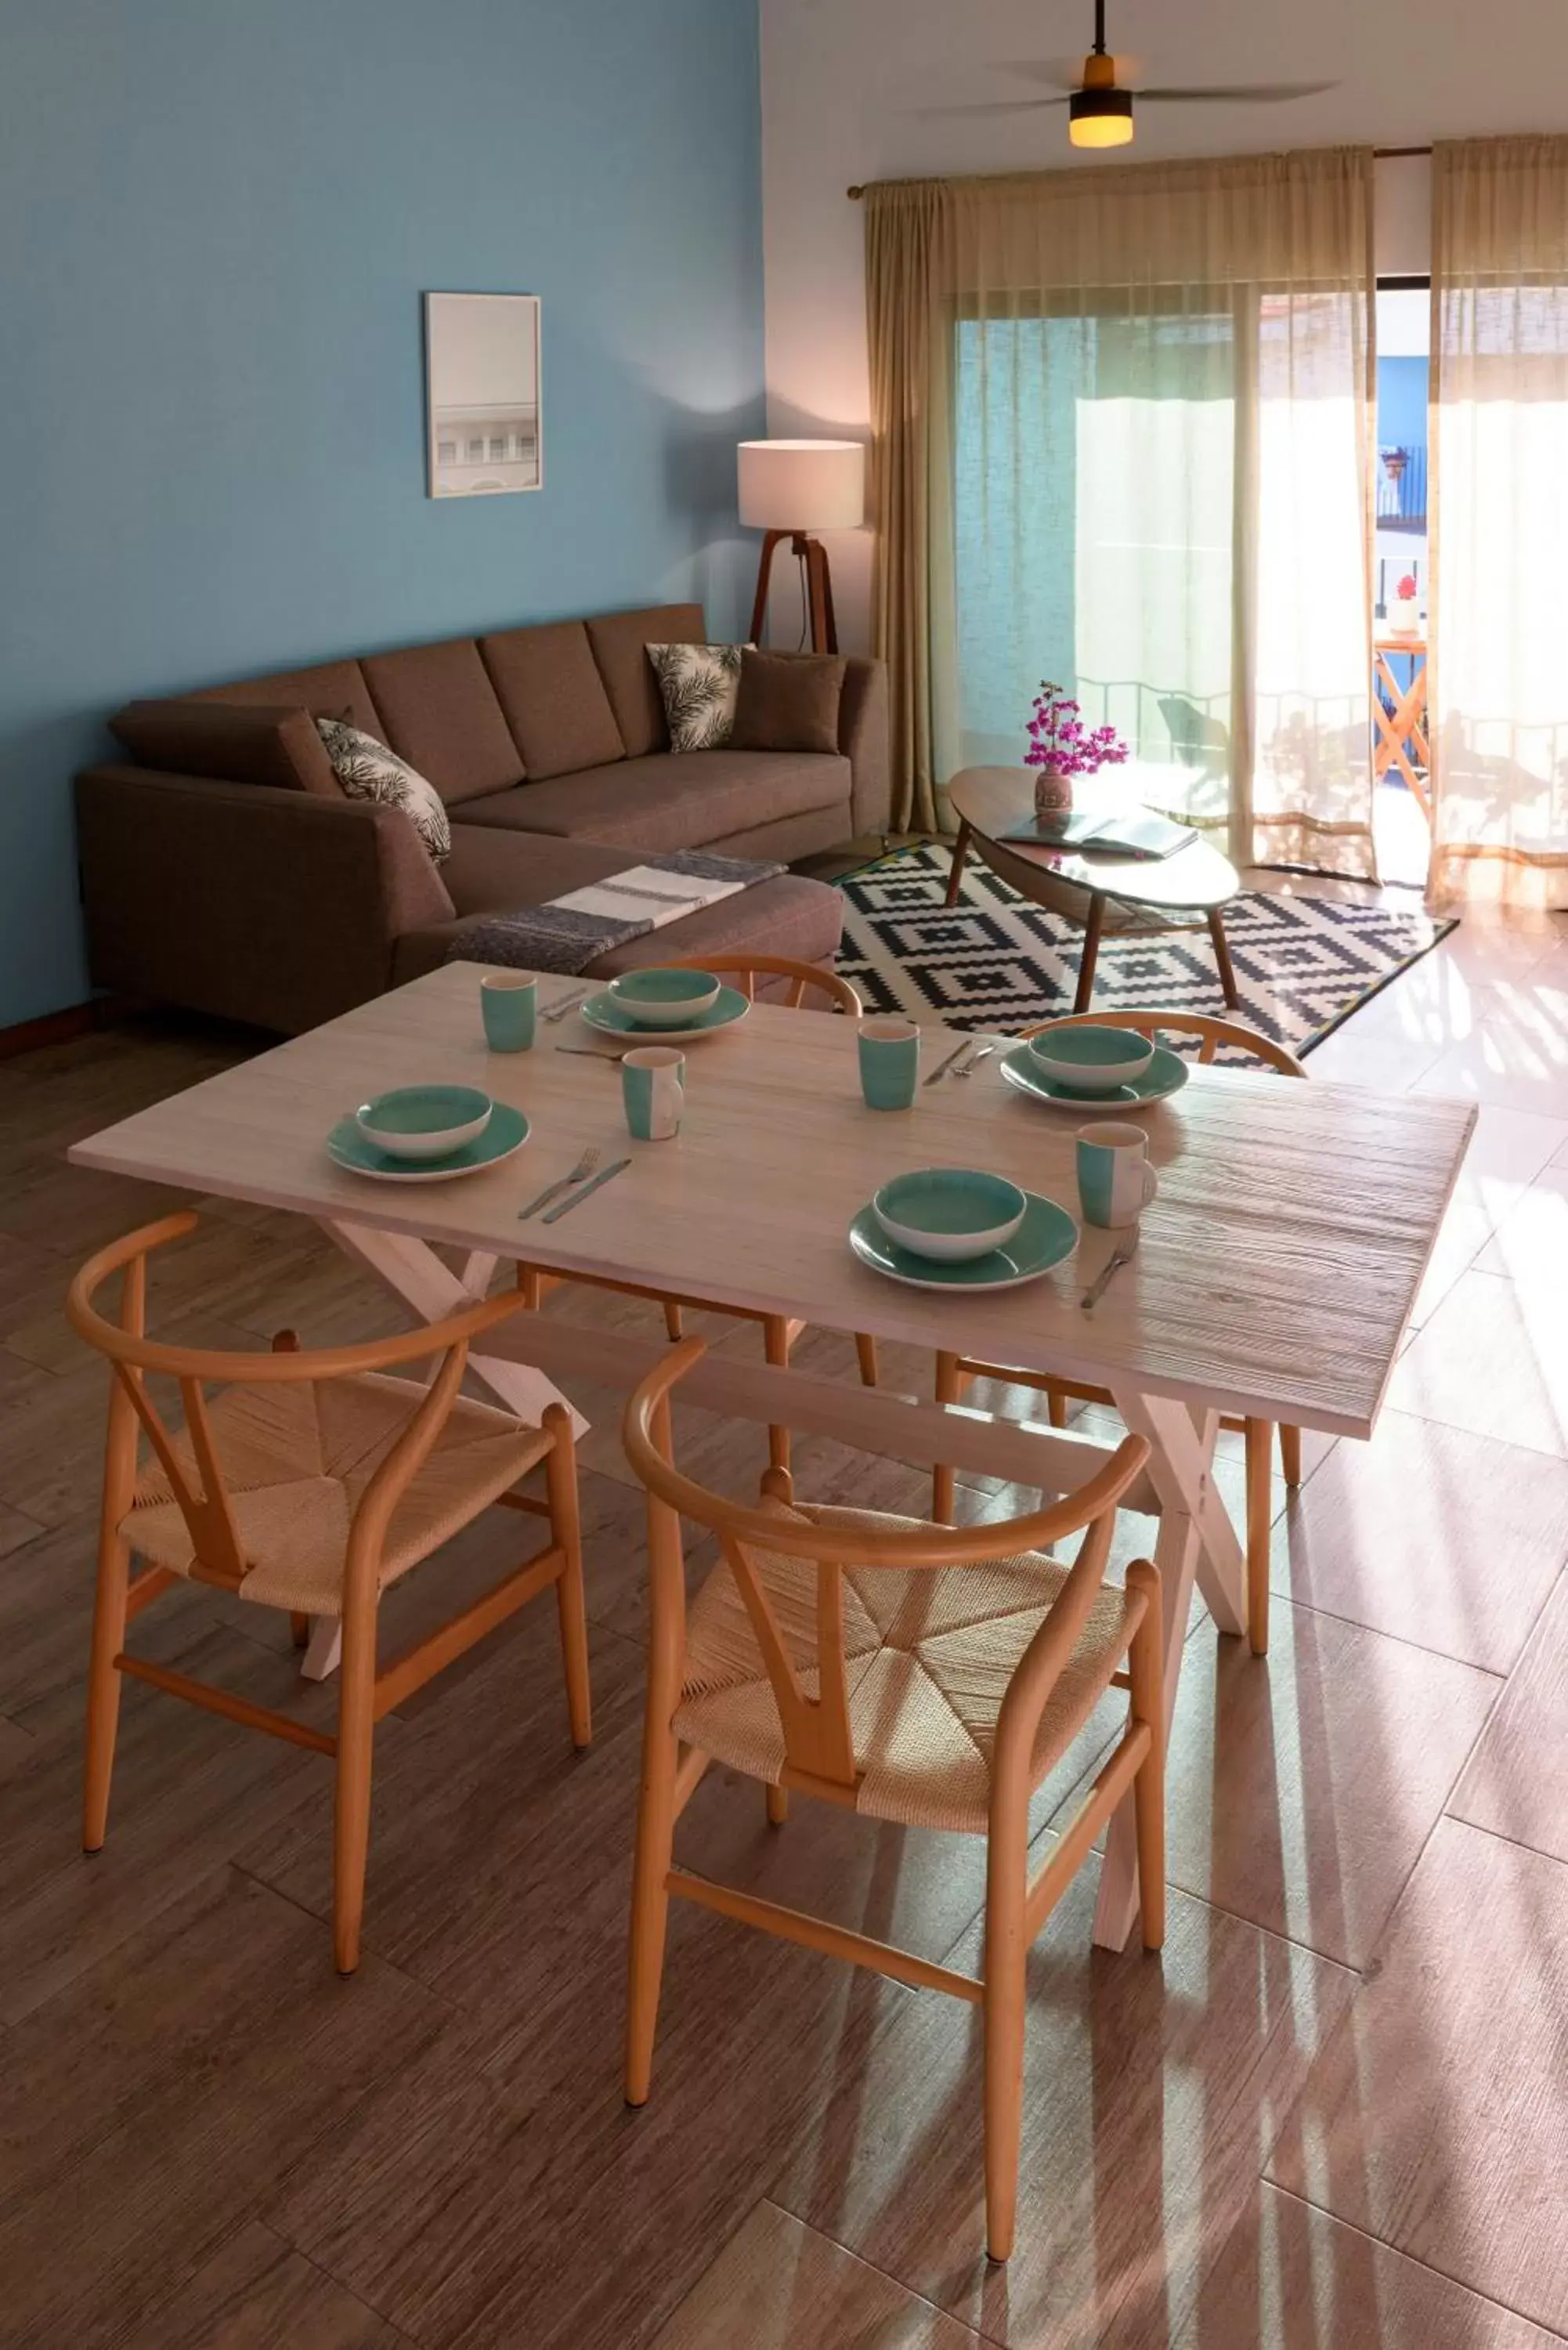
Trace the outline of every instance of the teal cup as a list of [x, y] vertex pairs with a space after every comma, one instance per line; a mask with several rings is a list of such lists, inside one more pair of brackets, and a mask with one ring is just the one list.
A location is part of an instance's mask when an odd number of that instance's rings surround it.
[[1085, 1222], [1099, 1227], [1114, 1229], [1136, 1225], [1158, 1190], [1158, 1176], [1147, 1159], [1147, 1139], [1142, 1128], [1127, 1123], [1105, 1121], [1078, 1129], [1075, 1139], [1076, 1168], [1080, 1202]]
[[859, 1022], [857, 1035], [859, 1071], [865, 1105], [875, 1110], [909, 1109], [914, 1102], [919, 1076], [920, 1035], [917, 1024], [899, 1017], [875, 1014]]
[[629, 1050], [621, 1056], [623, 1102], [628, 1129], [634, 1139], [647, 1141], [672, 1139], [679, 1134], [683, 1108], [686, 1062], [684, 1054], [670, 1046], [649, 1046]]
[[537, 1006], [537, 984], [535, 976], [506, 970], [484, 973], [481, 983], [482, 1016], [488, 1048], [496, 1053], [514, 1053], [530, 1050], [535, 1041]]

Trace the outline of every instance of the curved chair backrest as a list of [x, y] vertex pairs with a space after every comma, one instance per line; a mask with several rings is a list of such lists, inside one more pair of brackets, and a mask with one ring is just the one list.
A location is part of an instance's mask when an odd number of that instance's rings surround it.
[[1070, 1015], [1020, 1032], [1025, 1038], [1051, 1028], [1078, 1025], [1109, 1026], [1135, 1031], [1152, 1039], [1158, 1030], [1200, 1039], [1197, 1060], [1201, 1065], [1211, 1065], [1221, 1046], [1241, 1051], [1290, 1076], [1304, 1077], [1309, 1074], [1302, 1061], [1286, 1047], [1243, 1024], [1190, 1013], [1140, 1008]]
[[[655, 1539], [659, 1509], [716, 1532], [765, 1663], [792, 1767], [839, 1786], [853, 1784], [857, 1770], [848, 1712], [843, 1582], [845, 1567], [922, 1571], [981, 1565], [1044, 1547], [1087, 1530], [1065, 1586], [1018, 1669], [1044, 1692], [1066, 1661], [1104, 1578], [1118, 1500], [1143, 1471], [1150, 1450], [1145, 1439], [1129, 1435], [1092, 1479], [1047, 1507], [1022, 1517], [964, 1526], [881, 1527], [846, 1523], [841, 1512], [813, 1513], [778, 1505], [789, 1487], [785, 1473], [770, 1470], [765, 1485], [776, 1497], [772, 1507], [743, 1504], [694, 1482], [674, 1467], [669, 1404], [671, 1391], [706, 1349], [694, 1338], [671, 1350], [631, 1393], [622, 1422], [625, 1451], [649, 1494], [654, 1648], [673, 1664], [684, 1651], [684, 1590], [679, 1550]], [[761, 1574], [759, 1564], [770, 1552], [815, 1565], [815, 1622], [818, 1694], [806, 1694]]]
[[749, 1001], [754, 999], [757, 977], [780, 978], [790, 982], [783, 999], [789, 1008], [799, 1008], [808, 990], [815, 989], [828, 997], [826, 1009], [859, 1018], [864, 1007], [859, 994], [847, 980], [824, 967], [784, 957], [739, 951], [717, 955], [685, 958], [671, 967], [701, 969], [733, 978]]
[[[296, 1384], [348, 1378], [441, 1356], [437, 1373], [361, 1499], [360, 1515], [380, 1524], [431, 1451], [461, 1387], [471, 1337], [524, 1304], [515, 1293], [505, 1293], [443, 1323], [350, 1347], [302, 1350], [291, 1345], [255, 1354], [200, 1349], [150, 1339], [145, 1333], [146, 1267], [150, 1253], [191, 1232], [199, 1222], [193, 1211], [181, 1211], [129, 1233], [94, 1254], [77, 1274], [67, 1295], [66, 1316], [78, 1335], [110, 1360], [115, 1379], [110, 1415], [132, 1411], [152, 1447], [189, 1529], [202, 1578], [237, 1586], [247, 1570], [204, 1393], [205, 1385]], [[149, 1388], [148, 1373], [170, 1377], [178, 1384], [197, 1483]], [[96, 1307], [95, 1295], [117, 1272], [123, 1274], [119, 1322], [109, 1321]]]

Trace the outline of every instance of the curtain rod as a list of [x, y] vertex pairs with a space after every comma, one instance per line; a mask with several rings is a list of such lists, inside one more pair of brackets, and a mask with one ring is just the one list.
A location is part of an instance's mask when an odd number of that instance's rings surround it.
[[[1392, 160], [1430, 156], [1433, 151], [1430, 144], [1385, 148], [1374, 148], [1373, 152], [1374, 160]], [[866, 194], [866, 184], [850, 184], [846, 191], [847, 201], [860, 202]], [[1205, 159], [1194, 158], [1189, 160], [1199, 161]]]

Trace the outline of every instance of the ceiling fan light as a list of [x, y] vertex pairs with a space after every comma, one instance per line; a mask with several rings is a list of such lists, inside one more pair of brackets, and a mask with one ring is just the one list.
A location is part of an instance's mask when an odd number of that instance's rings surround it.
[[1120, 88], [1083, 88], [1071, 96], [1069, 110], [1069, 138], [1073, 145], [1089, 148], [1106, 148], [1130, 143], [1134, 135], [1132, 93]]

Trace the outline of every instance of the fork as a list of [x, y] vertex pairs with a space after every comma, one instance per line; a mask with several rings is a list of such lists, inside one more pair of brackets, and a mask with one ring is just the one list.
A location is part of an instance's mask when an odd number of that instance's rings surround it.
[[576, 1164], [567, 1174], [546, 1186], [519, 1213], [519, 1221], [528, 1219], [563, 1192], [595, 1171], [601, 1155], [597, 1147], [588, 1146], [582, 1153]]
[[997, 1049], [995, 1043], [988, 1043], [981, 1045], [966, 1059], [954, 1067], [951, 1073], [955, 1078], [965, 1079], [970, 1078], [977, 1064]]
[[1138, 1227], [1135, 1225], [1129, 1237], [1117, 1245], [1096, 1278], [1085, 1291], [1080, 1300], [1081, 1310], [1091, 1312], [1119, 1269], [1130, 1262], [1137, 1247]]
[[545, 1024], [557, 1023], [586, 1001], [592, 990], [583, 990], [575, 995], [570, 996], [553, 1005], [540, 1015]]

